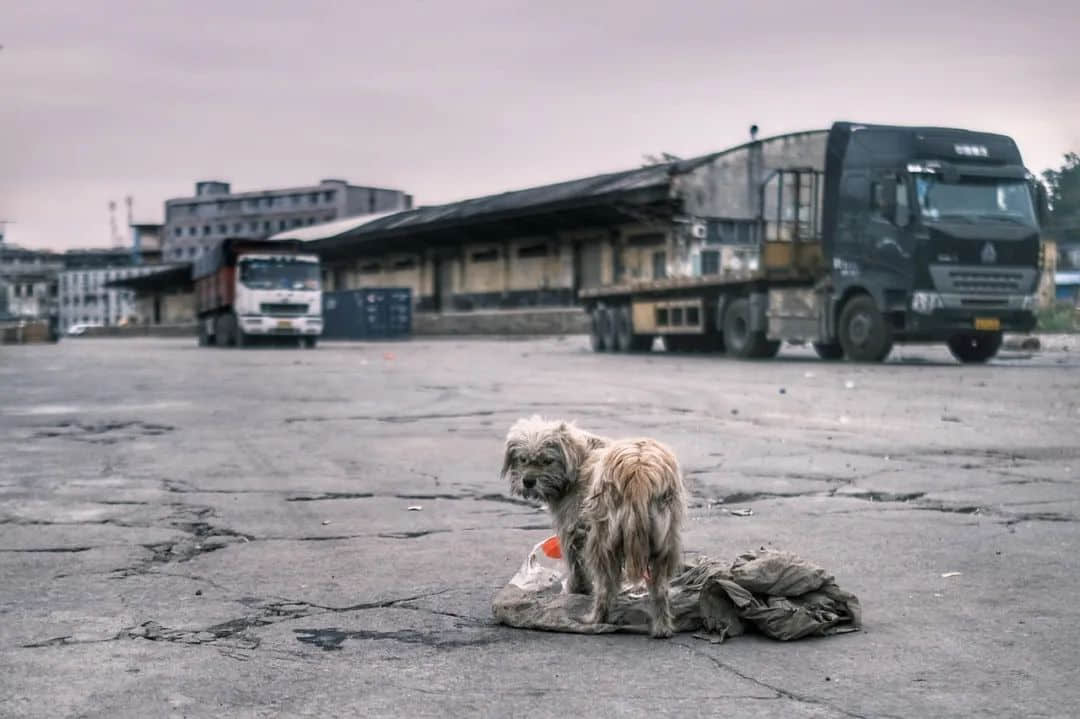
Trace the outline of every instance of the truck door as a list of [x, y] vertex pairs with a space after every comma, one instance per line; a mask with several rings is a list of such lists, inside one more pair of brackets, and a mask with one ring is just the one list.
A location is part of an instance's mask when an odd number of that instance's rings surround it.
[[910, 186], [905, 176], [892, 170], [887, 170], [874, 173], [871, 182], [871, 209], [865, 231], [864, 244], [865, 271], [876, 275], [883, 284], [884, 300], [887, 305], [900, 304], [886, 309], [904, 309], [904, 298], [912, 286], [914, 246], [910, 227], [912, 220], [912, 207]]

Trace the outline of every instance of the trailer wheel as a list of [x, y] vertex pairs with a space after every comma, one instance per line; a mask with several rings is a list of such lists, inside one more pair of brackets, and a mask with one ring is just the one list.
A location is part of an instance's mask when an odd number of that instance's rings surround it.
[[858, 295], [849, 300], [844, 306], [840, 315], [838, 331], [840, 341], [847, 359], [858, 362], [881, 362], [887, 357], [892, 348], [891, 332], [883, 316], [870, 296], [866, 295]]
[[844, 356], [844, 348], [838, 343], [813, 343], [813, 348], [820, 359], [827, 360], [841, 360]]
[[205, 319], [198, 319], [198, 346], [204, 347], [210, 344], [210, 336], [206, 328], [206, 323]]
[[227, 315], [221, 314], [214, 318], [214, 341], [216, 346], [221, 347], [231, 346], [231, 338], [229, 333], [229, 329], [227, 325]]
[[774, 357], [779, 351], [781, 342], [769, 341], [763, 332], [751, 330], [749, 302], [747, 298], [741, 297], [730, 302], [725, 310], [723, 322], [723, 341], [728, 353], [738, 358], [749, 359]]
[[984, 363], [995, 356], [1001, 347], [1003, 336], [1001, 332], [979, 332], [977, 333], [967, 333], [955, 335], [949, 338], [947, 343], [950, 351], [957, 360], [963, 363]]
[[316, 348], [318, 341], [317, 336], [306, 336], [304, 339], [304, 344], [307, 348], [312, 349]]
[[590, 341], [591, 347], [594, 352], [602, 352], [607, 350], [606, 339], [606, 333], [604, 330], [604, 324], [610, 321], [606, 308], [600, 307], [595, 307], [590, 314]]

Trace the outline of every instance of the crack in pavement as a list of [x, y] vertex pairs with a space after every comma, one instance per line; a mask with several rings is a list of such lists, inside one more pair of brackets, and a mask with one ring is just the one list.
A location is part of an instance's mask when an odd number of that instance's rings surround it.
[[[257, 609], [256, 613], [221, 622], [201, 629], [174, 629], [152, 620], [122, 629], [108, 638], [78, 639], [73, 635], [59, 636], [22, 644], [19, 648], [43, 648], [136, 639], [177, 643], [192, 645], [213, 644], [229, 639], [228, 649], [253, 650], [261, 646], [261, 639], [250, 634], [248, 630], [302, 617], [385, 608], [394, 608], [409, 602], [450, 592], [452, 587], [410, 596], [341, 607], [336, 607], [286, 599], [267, 601], [257, 599], [253, 601], [233, 600]], [[428, 611], [416, 606], [402, 606], [413, 611]], [[440, 614], [432, 609], [432, 614]]]
[[[744, 680], [766, 689], [775, 693], [777, 698], [783, 698], [800, 703], [823, 707], [843, 716], [853, 719], [871, 719], [868, 715], [852, 712], [836, 705], [826, 700], [784, 689], [755, 678], [730, 666], [711, 654], [702, 650], [697, 647], [677, 641], [671, 641], [672, 644], [685, 648], [691, 653], [707, 660], [718, 668]], [[893, 715], [878, 714], [874, 716], [890, 719], [902, 719]]]

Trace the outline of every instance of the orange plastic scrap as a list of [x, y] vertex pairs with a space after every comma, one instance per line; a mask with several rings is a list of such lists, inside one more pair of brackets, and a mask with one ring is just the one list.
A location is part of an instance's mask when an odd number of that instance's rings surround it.
[[559, 542], [558, 536], [552, 536], [542, 543], [541, 548], [546, 556], [553, 559], [562, 559], [562, 554]]

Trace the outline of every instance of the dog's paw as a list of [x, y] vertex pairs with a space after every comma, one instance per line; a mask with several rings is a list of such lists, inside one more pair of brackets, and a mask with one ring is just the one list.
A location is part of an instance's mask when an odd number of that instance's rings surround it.
[[651, 637], [658, 639], [667, 639], [673, 637], [674, 630], [671, 624], [667, 623], [655, 623], [651, 630]]

